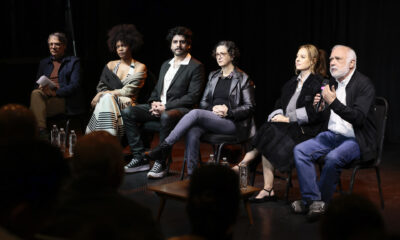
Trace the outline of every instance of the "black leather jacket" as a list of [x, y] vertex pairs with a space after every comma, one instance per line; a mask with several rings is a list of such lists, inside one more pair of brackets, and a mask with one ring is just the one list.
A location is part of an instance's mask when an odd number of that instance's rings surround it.
[[[228, 108], [230, 112], [230, 116], [237, 128], [237, 136], [238, 140], [243, 140], [252, 136], [255, 134], [255, 125], [253, 115], [255, 109], [254, 84], [247, 74], [240, 69], [236, 67], [234, 68], [229, 94], [229, 104]], [[210, 73], [208, 79], [209, 79], [200, 103], [200, 109], [209, 109], [211, 104], [212, 104], [214, 91], [219, 78], [221, 70], [217, 70]]]

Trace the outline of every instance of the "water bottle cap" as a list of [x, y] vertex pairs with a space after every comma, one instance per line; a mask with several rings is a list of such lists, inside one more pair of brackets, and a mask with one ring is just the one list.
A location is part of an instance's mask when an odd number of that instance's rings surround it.
[[65, 128], [60, 128], [61, 131], [65, 130], [63, 129]]
[[75, 133], [75, 131], [73, 130], [71, 130], [71, 133]]
[[53, 127], [54, 128], [58, 127], [54, 124]]

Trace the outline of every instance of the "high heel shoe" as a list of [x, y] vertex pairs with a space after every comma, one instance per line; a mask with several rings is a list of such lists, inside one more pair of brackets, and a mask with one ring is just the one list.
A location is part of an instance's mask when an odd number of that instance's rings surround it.
[[273, 191], [273, 188], [269, 189], [271, 190], [264, 189], [260, 191], [264, 191], [263, 190], [265, 191], [269, 194], [261, 198], [256, 198], [256, 196], [251, 197], [250, 199], [249, 197], [249, 202], [254, 203], [260, 203], [272, 201], [277, 201], [277, 197], [274, 195], [271, 196], [271, 192]]

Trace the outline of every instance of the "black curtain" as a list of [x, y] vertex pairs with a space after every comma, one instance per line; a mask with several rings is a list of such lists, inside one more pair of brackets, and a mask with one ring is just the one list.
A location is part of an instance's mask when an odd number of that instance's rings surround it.
[[[165, 38], [168, 29], [178, 25], [183, 25], [192, 29], [194, 34], [192, 55], [204, 63], [208, 72], [217, 68], [215, 60], [211, 58], [211, 50], [219, 40], [234, 40], [242, 51], [239, 66], [250, 75], [256, 84], [256, 96], [257, 106], [256, 117], [257, 123], [261, 124], [272, 109], [275, 101], [280, 94], [280, 88], [294, 73], [294, 60], [298, 47], [303, 44], [311, 43], [325, 50], [329, 58], [330, 49], [336, 44], [344, 44], [353, 47], [358, 56], [357, 69], [371, 78], [376, 88], [377, 95], [386, 97], [390, 105], [387, 136], [391, 141], [400, 141], [400, 127], [395, 124], [400, 121], [397, 93], [400, 89], [397, 78], [400, 74], [400, 46], [400, 21], [398, 12], [400, 5], [397, 1], [332, 0], [328, 1], [313, 0], [281, 1], [276, 2], [249, 0], [232, 1], [228, 0], [210, 1], [178, 0], [174, 1], [154, 0], [119, 0], [94, 2], [88, 1], [70, 0], [78, 55], [82, 61], [83, 73], [88, 105], [95, 92], [95, 87], [104, 64], [117, 57], [108, 51], [106, 43], [108, 30], [114, 25], [122, 23], [133, 23], [144, 36], [145, 46], [133, 57], [147, 65], [150, 71], [158, 75], [161, 63], [172, 56]], [[70, 28], [65, 20], [66, 0], [45, 0], [27, 1], [5, 0], [0, 11], [3, 34], [1, 40], [1, 64], [4, 86], [9, 91], [1, 97], [2, 103], [15, 102], [29, 105], [29, 94], [35, 80], [37, 64], [40, 59], [48, 55], [46, 42], [48, 34], [55, 31], [68, 31]]]

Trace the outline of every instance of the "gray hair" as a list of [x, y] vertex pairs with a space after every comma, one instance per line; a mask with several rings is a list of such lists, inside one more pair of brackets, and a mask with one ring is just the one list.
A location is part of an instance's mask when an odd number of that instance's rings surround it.
[[49, 35], [48, 39], [53, 36], [57, 37], [60, 42], [66, 46], [67, 46], [68, 41], [66, 36], [65, 33], [59, 32], [55, 32], [50, 34]]
[[332, 51], [336, 48], [338, 47], [342, 47], [347, 48], [348, 52], [347, 50], [347, 64], [349, 64], [351, 60], [355, 60], [354, 69], [356, 69], [357, 63], [357, 57], [355, 51], [350, 47], [343, 45], [336, 45], [332, 48], [331, 52]]

